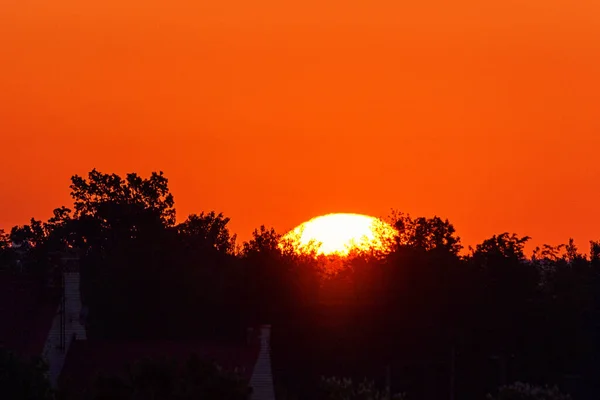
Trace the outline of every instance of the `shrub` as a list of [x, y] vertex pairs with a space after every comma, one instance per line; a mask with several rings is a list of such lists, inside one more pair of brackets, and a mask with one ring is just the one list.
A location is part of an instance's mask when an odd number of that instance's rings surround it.
[[520, 382], [517, 382], [510, 385], [507, 385], [500, 388], [496, 396], [488, 395], [488, 400], [572, 400], [570, 395], [561, 393], [557, 387], [551, 387], [545, 386], [543, 387]]

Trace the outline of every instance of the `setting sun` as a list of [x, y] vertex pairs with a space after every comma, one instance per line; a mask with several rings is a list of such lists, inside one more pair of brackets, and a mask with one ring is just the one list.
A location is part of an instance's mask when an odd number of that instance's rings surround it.
[[363, 250], [371, 249], [380, 250], [386, 250], [389, 246], [388, 241], [394, 237], [396, 231], [392, 226], [377, 218], [359, 214], [337, 213], [317, 217], [303, 223], [286, 234], [281, 240], [285, 241], [290, 240], [298, 251], [305, 251], [313, 249], [319, 254], [328, 255], [332, 254], [347, 255], [352, 249]]

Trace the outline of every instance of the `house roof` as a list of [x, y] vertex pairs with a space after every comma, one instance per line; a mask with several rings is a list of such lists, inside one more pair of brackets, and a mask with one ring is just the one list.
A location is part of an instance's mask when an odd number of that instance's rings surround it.
[[0, 274], [0, 348], [4, 348], [14, 352], [18, 355], [24, 357], [29, 357], [41, 355], [54, 317], [57, 313], [60, 297], [59, 293], [47, 291], [43, 292], [40, 283], [30, 278], [4, 272]]
[[259, 351], [259, 343], [255, 340], [250, 344], [210, 343], [199, 341], [123, 341], [88, 340], [84, 341], [75, 341], [71, 344], [58, 385], [69, 390], [78, 391], [92, 386], [98, 374], [118, 375], [125, 372], [126, 365], [146, 358], [155, 358], [164, 357], [179, 362], [185, 362], [193, 354], [212, 361], [227, 369], [238, 369], [243, 378], [250, 379]]

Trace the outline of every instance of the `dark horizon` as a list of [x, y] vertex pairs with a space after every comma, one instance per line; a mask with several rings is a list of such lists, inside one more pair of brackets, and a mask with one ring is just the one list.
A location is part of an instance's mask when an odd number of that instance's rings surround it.
[[[357, 384], [364, 377], [373, 380], [372, 397], [383, 400], [386, 385], [410, 399], [432, 400], [441, 398], [479, 399], [487, 394], [502, 397], [553, 386], [577, 399], [592, 399], [600, 393], [598, 341], [600, 334], [600, 242], [590, 242], [590, 249], [578, 248], [574, 240], [560, 246], [542, 246], [529, 261], [525, 254], [528, 237], [510, 233], [493, 234], [465, 255], [457, 232], [449, 220], [395, 214], [392, 224], [399, 232], [386, 251], [357, 250], [346, 256], [314, 255], [281, 245], [281, 234], [263, 225], [238, 246], [226, 215], [210, 212], [193, 215], [180, 224], [175, 220], [175, 204], [166, 177], [161, 174], [120, 176], [91, 171], [87, 177], [73, 176], [71, 185], [72, 211], [61, 206], [47, 222], [35, 220], [0, 236], [0, 280], [10, 290], [0, 317], [14, 321], [0, 337], [4, 348], [31, 357], [44, 342], [44, 318], [54, 317], [53, 328], [66, 319], [55, 312], [59, 300], [66, 304], [68, 332], [74, 332], [65, 349], [68, 368], [58, 373], [57, 394], [66, 400], [106, 398], [105, 390], [141, 390], [138, 381], [122, 381], [125, 365], [151, 356], [160, 358], [139, 364], [140, 379], [158, 379], [151, 371], [158, 369], [162, 378], [188, 385], [165, 361], [178, 354], [179, 363], [195, 354], [229, 364], [244, 363], [254, 374], [228, 375], [215, 398], [247, 399], [249, 387], [260, 388], [260, 400], [286, 398], [335, 400], [347, 388], [341, 379], [350, 378]], [[192, 359], [181, 367], [201, 381], [221, 372]], [[544, 399], [568, 399], [557, 392], [547, 392]], [[530, 386], [501, 387], [521, 381]], [[139, 350], [124, 353], [127, 344]], [[268, 334], [257, 327], [268, 323]], [[321, 377], [334, 377], [334, 381], [321, 381]], [[10, 242], [27, 244], [15, 248]], [[100, 372], [105, 378], [93, 378]]]

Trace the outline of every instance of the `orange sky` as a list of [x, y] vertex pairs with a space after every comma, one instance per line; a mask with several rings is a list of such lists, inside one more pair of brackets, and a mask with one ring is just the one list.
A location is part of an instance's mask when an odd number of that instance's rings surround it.
[[427, 1], [304, 0], [296, 3], [278, 0], [173, 0], [1, 0], [0, 9], [0, 228], [24, 223], [32, 216], [46, 219], [54, 207], [69, 203], [69, 176], [96, 168], [106, 172], [164, 170], [171, 182], [179, 215], [214, 209], [232, 217], [232, 229], [246, 240], [253, 228], [264, 223], [282, 232], [316, 215], [340, 211], [385, 216], [392, 207], [417, 215], [449, 217], [468, 245], [505, 230], [533, 236], [538, 242], [559, 243], [572, 236], [586, 249], [588, 240], [600, 238], [599, 178], [600, 112], [600, 2], [595, 0]]

